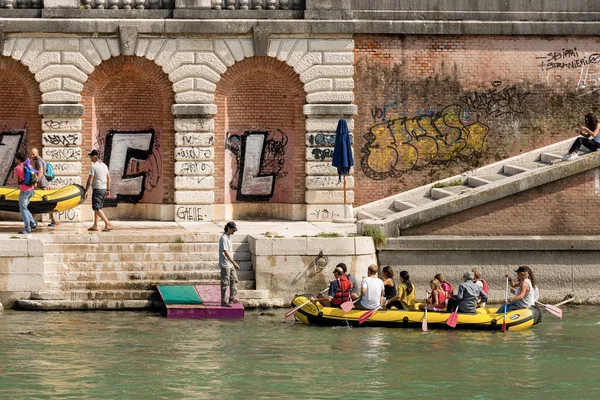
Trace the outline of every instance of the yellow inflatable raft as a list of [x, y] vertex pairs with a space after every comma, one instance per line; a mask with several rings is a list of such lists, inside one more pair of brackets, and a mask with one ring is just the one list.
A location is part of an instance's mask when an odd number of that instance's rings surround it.
[[[75, 207], [84, 201], [84, 188], [79, 185], [75, 184], [52, 190], [35, 190], [32, 198], [29, 204], [28, 208], [32, 214], [66, 211]], [[18, 202], [20, 192], [18, 188], [12, 187], [0, 187], [0, 211], [20, 212]]]
[[[346, 313], [340, 308], [324, 307], [319, 303], [314, 304], [310, 302], [297, 310], [294, 315], [300, 321], [309, 325], [337, 326], [370, 326], [404, 328], [416, 328], [421, 329], [424, 316], [424, 311], [411, 311], [394, 309], [377, 311], [361, 325], [359, 325], [359, 319], [366, 311], [354, 309]], [[464, 314], [458, 313], [458, 322], [455, 329], [480, 330], [500, 331], [502, 327], [504, 314], [496, 314], [497, 309], [479, 308], [477, 314]], [[541, 321], [541, 312], [536, 306], [529, 309], [523, 309], [507, 312], [506, 323], [507, 330], [517, 331], [529, 328]], [[427, 316], [428, 329], [452, 329], [446, 323], [451, 314], [444, 312], [434, 312], [428, 311]], [[309, 295], [299, 295], [292, 300], [292, 307], [297, 307], [308, 301]]]

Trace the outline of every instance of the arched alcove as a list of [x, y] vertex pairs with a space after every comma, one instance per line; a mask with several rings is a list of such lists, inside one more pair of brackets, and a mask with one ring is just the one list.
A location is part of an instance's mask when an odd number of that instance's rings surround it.
[[[302, 109], [306, 99], [306, 94], [297, 74], [290, 66], [271, 57], [251, 57], [238, 62], [228, 69], [217, 84], [215, 95], [217, 114], [215, 118], [215, 197], [216, 203], [233, 204], [233, 217], [285, 217], [290, 205], [303, 205], [305, 190], [305, 156], [306, 146], [305, 117]], [[286, 205], [280, 208], [274, 204]]]

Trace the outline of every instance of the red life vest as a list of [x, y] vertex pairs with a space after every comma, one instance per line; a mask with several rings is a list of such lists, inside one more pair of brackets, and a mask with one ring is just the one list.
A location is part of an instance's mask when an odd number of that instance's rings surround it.
[[345, 275], [338, 277], [338, 282], [339, 288], [331, 302], [332, 306], [338, 306], [346, 301], [350, 300], [350, 290], [352, 289], [353, 285], [351, 281], [349, 281]]
[[452, 286], [449, 282], [445, 281], [441, 283], [441, 287], [443, 291], [445, 291], [448, 296], [453, 296], [453, 290]]
[[483, 279], [479, 279], [481, 280], [474, 280], [474, 282], [481, 281], [483, 285], [483, 291], [485, 294], [489, 294], [489, 288], [487, 282]]
[[[444, 290], [440, 288], [440, 289], [437, 290], [438, 296], [438, 303], [436, 304], [444, 304], [446, 300], [446, 294]], [[430, 299], [431, 304], [435, 304], [433, 303], [434, 299], [434, 295], [432, 291], [430, 298]]]

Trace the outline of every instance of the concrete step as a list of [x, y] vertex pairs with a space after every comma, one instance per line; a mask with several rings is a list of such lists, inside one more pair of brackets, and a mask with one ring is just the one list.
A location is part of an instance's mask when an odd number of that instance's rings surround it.
[[[41, 311], [61, 311], [84, 310], [124, 310], [147, 309], [164, 310], [164, 303], [160, 301], [134, 300], [125, 300], [121, 301], [115, 300], [108, 300], [104, 301], [100, 300], [18, 300], [17, 307], [22, 310]], [[239, 299], [245, 308], [261, 308], [288, 307], [284, 303], [282, 299]]]
[[[218, 263], [215, 261], [173, 261], [151, 262], [105, 262], [84, 261], [80, 262], [70, 262], [66, 264], [62, 262], [44, 262], [45, 271], [49, 273], [58, 272], [93, 272], [97, 273], [110, 272], [174, 272], [197, 271], [218, 271]], [[253, 271], [253, 265], [251, 261], [239, 261], [240, 271]]]
[[[55, 243], [65, 243], [69, 244], [82, 243], [218, 243], [221, 234], [205, 233], [193, 233], [187, 232], [180, 234], [150, 233], [146, 231], [142, 232], [136, 231], [121, 234], [120, 232], [114, 230], [109, 234], [100, 234], [96, 232], [90, 232], [87, 234], [74, 234], [48, 235], [48, 241]], [[238, 234], [232, 236], [232, 242], [247, 242], [247, 235]]]
[[532, 162], [528, 163], [524, 163], [508, 165], [504, 165], [503, 169], [503, 173], [512, 176], [524, 172], [543, 167], [546, 167], [550, 164], [541, 162]]
[[[68, 243], [59, 244], [53, 243], [45, 243], [44, 248], [45, 253], [211, 253], [218, 254], [218, 243], [94, 243], [92, 244], [88, 243], [84, 244]], [[233, 248], [234, 252], [249, 252], [249, 247], [248, 243], [233, 243]]]
[[458, 186], [451, 186], [440, 188], [431, 188], [431, 197], [435, 199], [439, 199], [447, 197], [461, 194], [466, 193], [473, 189], [463, 185]]
[[413, 208], [428, 204], [436, 201], [437, 199], [431, 197], [423, 197], [406, 200], [398, 200], [394, 201], [394, 207], [399, 211], [404, 211]]
[[[145, 262], [149, 263], [170, 262], [182, 262], [186, 261], [191, 262], [206, 262], [210, 261], [212, 265], [218, 265], [218, 252], [205, 253], [189, 252], [160, 253], [156, 252], [151, 252], [147, 253], [143, 252], [107, 253], [102, 252], [84, 252], [80, 253], [46, 253], [43, 261], [53, 263], [59, 262], [63, 263], [86, 262]], [[251, 261], [251, 254], [248, 252], [234, 252], [233, 255], [235, 261]]]
[[157, 309], [165, 305], [160, 301], [136, 300], [76, 300], [72, 301], [68, 300], [20, 300], [16, 302], [18, 308], [24, 310], [51, 311], [84, 310], [119, 310], [142, 309]]
[[396, 214], [398, 211], [394, 208], [375, 208], [364, 211], [366, 212], [361, 211], [358, 215], [358, 219], [383, 219], [389, 216]]
[[547, 152], [541, 153], [540, 157], [540, 161], [548, 163], [551, 163], [555, 161], [560, 161], [566, 153], [567, 152], [557, 151], [555, 152]]
[[[130, 271], [108, 272], [88, 272], [74, 271], [51, 273], [44, 273], [44, 280], [64, 283], [78, 281], [95, 281], [99, 282], [112, 281], [175, 281], [182, 282], [200, 280], [220, 280], [220, 270], [206, 270], [204, 271], [176, 271], [172, 272], [158, 271]], [[254, 271], [237, 271], [237, 276], [240, 281], [254, 281]]]
[[[64, 300], [77, 301], [86, 300], [103, 301], [126, 300], [160, 300], [160, 296], [157, 290], [112, 290], [94, 291], [76, 290], [68, 292], [53, 291], [41, 292], [33, 292], [31, 295], [31, 300]], [[247, 300], [269, 300], [269, 290], [238, 290], [238, 296], [242, 301]]]
[[[84, 290], [93, 291], [116, 290], [151, 290], [157, 285], [191, 285], [204, 284], [219, 285], [221, 281], [214, 279], [206, 279], [204, 280], [189, 280], [185, 281], [179, 280], [173, 280], [153, 281], [149, 280], [127, 281], [74, 281], [62, 282], [53, 284], [50, 282], [46, 285], [49, 290], [71, 291]], [[238, 284], [238, 290], [250, 290], [255, 289], [255, 281], [240, 281]]]
[[507, 178], [510, 176], [503, 174], [488, 174], [490, 175], [476, 176], [472, 176], [468, 177], [467, 181], [469, 186], [477, 187], [485, 185], [499, 181]]

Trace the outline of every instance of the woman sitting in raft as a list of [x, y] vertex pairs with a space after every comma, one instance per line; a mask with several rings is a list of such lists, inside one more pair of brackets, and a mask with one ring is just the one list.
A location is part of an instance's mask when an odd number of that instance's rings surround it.
[[441, 289], [441, 283], [435, 278], [430, 281], [431, 294], [424, 304], [419, 305], [419, 309], [423, 310], [426, 306], [428, 310], [437, 311], [444, 311], [446, 304], [446, 296], [445, 291]]
[[386, 299], [386, 310], [394, 307], [401, 309], [402, 307], [400, 300], [395, 300], [392, 302], [388, 301], [397, 296], [397, 288], [394, 279], [394, 274], [393, 269], [389, 266], [385, 266], [382, 270], [382, 274], [384, 286], [384, 295]]
[[436, 279], [440, 282], [442, 290], [444, 290], [446, 294], [446, 298], [450, 298], [454, 295], [452, 285], [448, 282], [445, 280], [444, 276], [440, 273], [439, 273], [435, 275], [434, 279]]
[[[392, 297], [391, 299], [387, 300], [386, 305], [389, 304], [395, 305], [397, 309], [414, 310], [415, 308], [415, 289], [414, 284], [411, 283], [409, 273], [406, 271], [400, 271], [400, 284], [398, 287], [396, 296]], [[399, 300], [400, 304], [394, 303]]]
[[[482, 277], [482, 272], [481, 268], [477, 267], [476, 267], [472, 269], [472, 271], [474, 275], [474, 281], [476, 285], [480, 287], [486, 295], [489, 295], [489, 288], [487, 282]], [[481, 297], [478, 297], [478, 303], [482, 302], [481, 301]]]
[[585, 115], [585, 125], [582, 125], [579, 129], [579, 133], [584, 137], [578, 137], [573, 144], [566, 155], [563, 158], [564, 161], [568, 161], [575, 160], [578, 156], [578, 151], [582, 145], [592, 151], [596, 151], [600, 146], [600, 124], [597, 117], [592, 113]]
[[319, 301], [323, 306], [338, 307], [343, 303], [350, 300], [350, 291], [352, 288], [352, 282], [349, 281], [341, 268], [336, 267], [333, 272], [335, 279], [330, 284], [328, 293], [325, 295], [319, 294], [317, 298], [313, 297], [309, 299], [313, 302]]
[[519, 309], [527, 308], [531, 307], [535, 304], [537, 288], [535, 284], [535, 278], [533, 277], [533, 273], [529, 267], [525, 266], [521, 266], [515, 271], [517, 274], [518, 282], [513, 282], [512, 278], [507, 273], [508, 282], [509, 286], [515, 288], [515, 297], [512, 298], [510, 302], [504, 305], [498, 309], [497, 313], [504, 313], [505, 307], [507, 312]]

